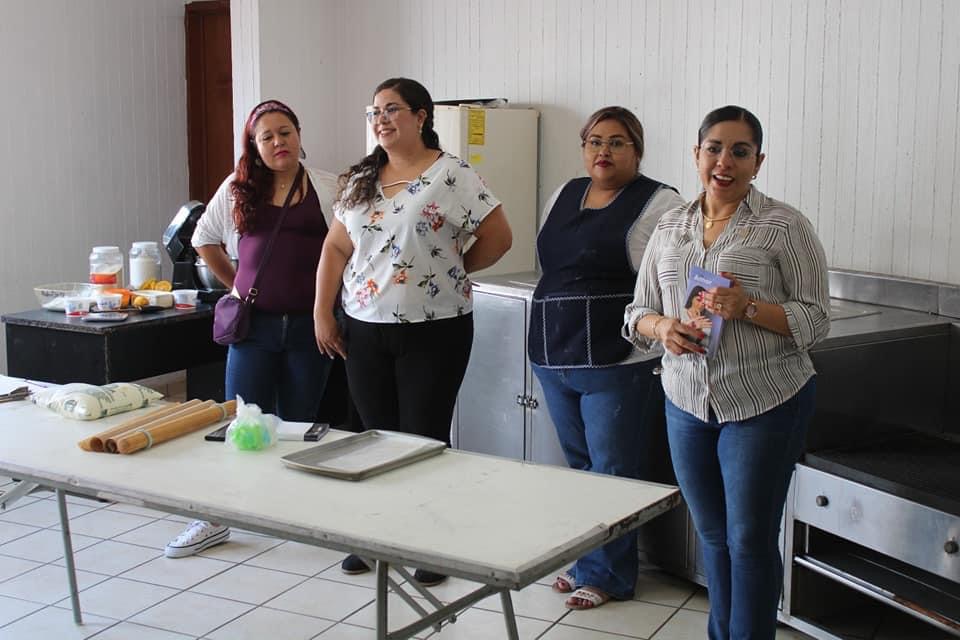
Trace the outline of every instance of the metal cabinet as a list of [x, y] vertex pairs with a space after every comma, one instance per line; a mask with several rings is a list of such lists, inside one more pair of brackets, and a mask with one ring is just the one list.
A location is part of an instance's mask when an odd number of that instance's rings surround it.
[[[548, 412], [541, 387], [526, 357], [526, 340], [532, 295], [538, 276], [535, 272], [480, 278], [474, 286], [474, 342], [470, 361], [458, 400], [452, 431], [452, 442], [456, 448], [548, 464], [567, 465]], [[639, 532], [639, 551], [641, 559], [660, 566], [671, 572], [705, 584], [702, 555], [692, 523], [685, 507], [667, 513], [642, 527]], [[644, 451], [651, 480], [675, 485], [667, 447], [665, 430], [652, 435]]]
[[530, 301], [538, 276], [533, 272], [486, 278], [475, 281], [473, 290], [474, 324], [474, 341], [470, 360], [458, 398], [452, 431], [452, 444], [459, 449], [548, 464], [567, 465], [563, 455], [538, 382], [532, 372], [527, 356], [526, 342]]
[[[567, 465], [548, 412], [541, 387], [526, 357], [526, 341], [532, 295], [538, 278], [536, 272], [479, 278], [474, 284], [474, 342], [469, 365], [462, 385], [452, 428], [452, 445], [461, 449], [548, 464]], [[686, 509], [681, 507], [661, 516], [640, 529], [639, 551], [641, 559], [702, 584], [705, 580], [702, 556], [692, 522]], [[650, 480], [675, 485], [667, 447], [665, 430], [652, 435], [644, 450]]]

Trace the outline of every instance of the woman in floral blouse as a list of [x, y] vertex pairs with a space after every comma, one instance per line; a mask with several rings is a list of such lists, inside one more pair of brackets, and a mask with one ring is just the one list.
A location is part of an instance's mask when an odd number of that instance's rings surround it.
[[[394, 77], [378, 85], [366, 116], [379, 144], [374, 150], [340, 177], [341, 190], [319, 264], [314, 315], [317, 343], [323, 354], [344, 356], [350, 390], [365, 427], [416, 433], [448, 442], [454, 404], [469, 359], [473, 333], [470, 273], [492, 265], [511, 247], [511, 232], [498, 199], [488, 191], [479, 175], [465, 162], [440, 150], [432, 100], [427, 90], [415, 80]], [[346, 315], [346, 329], [342, 335], [334, 317], [335, 298], [342, 285], [341, 302]]]

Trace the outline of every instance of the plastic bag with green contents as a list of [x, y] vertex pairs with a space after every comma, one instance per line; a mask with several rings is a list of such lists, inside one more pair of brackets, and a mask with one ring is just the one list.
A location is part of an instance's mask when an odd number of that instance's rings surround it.
[[277, 427], [279, 420], [275, 415], [263, 413], [258, 405], [245, 403], [238, 394], [236, 416], [230, 424], [226, 432], [226, 441], [234, 449], [240, 451], [259, 451], [274, 445], [277, 440]]

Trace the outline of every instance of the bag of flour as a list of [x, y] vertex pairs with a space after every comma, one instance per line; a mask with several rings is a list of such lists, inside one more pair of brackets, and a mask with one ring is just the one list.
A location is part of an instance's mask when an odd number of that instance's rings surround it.
[[93, 420], [145, 407], [152, 401], [161, 399], [163, 395], [151, 389], [137, 384], [121, 382], [108, 384], [100, 386], [81, 383], [70, 383], [57, 387], [45, 389], [33, 393], [32, 398], [34, 403], [52, 410], [65, 417], [78, 420]]

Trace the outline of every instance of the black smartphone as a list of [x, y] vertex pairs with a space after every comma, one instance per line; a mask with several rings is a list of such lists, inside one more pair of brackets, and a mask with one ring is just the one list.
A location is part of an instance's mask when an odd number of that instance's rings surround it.
[[[303, 441], [319, 441], [329, 431], [330, 425], [326, 423], [315, 422], [304, 434]], [[205, 435], [204, 439], [208, 441], [219, 442], [224, 442], [229, 423]]]
[[224, 442], [226, 433], [230, 423], [228, 423], [214, 431], [209, 433], [205, 435], [204, 439], [208, 441], [220, 442]]

